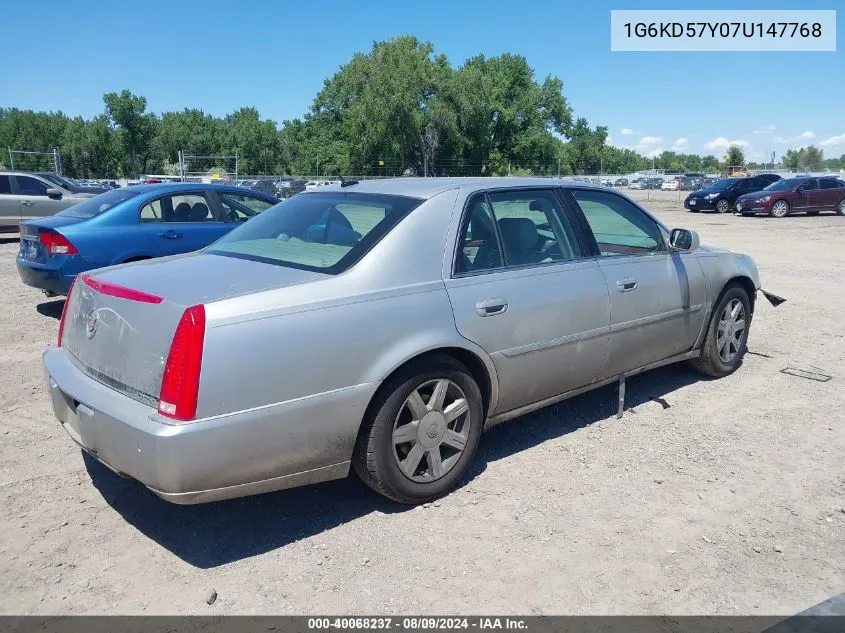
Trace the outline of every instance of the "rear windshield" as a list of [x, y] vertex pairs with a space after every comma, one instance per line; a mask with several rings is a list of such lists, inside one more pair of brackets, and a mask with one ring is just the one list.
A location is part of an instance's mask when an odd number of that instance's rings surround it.
[[60, 216], [68, 216], [82, 218], [90, 218], [100, 214], [110, 209], [118, 204], [141, 193], [130, 188], [121, 188], [123, 189], [112, 190], [95, 196], [68, 208], [56, 214]]
[[421, 203], [420, 199], [407, 197], [343, 192], [338, 191], [298, 195], [271, 208], [226, 235], [208, 248], [207, 253], [241, 258], [307, 270], [332, 274], [343, 272], [356, 262], [403, 218]]

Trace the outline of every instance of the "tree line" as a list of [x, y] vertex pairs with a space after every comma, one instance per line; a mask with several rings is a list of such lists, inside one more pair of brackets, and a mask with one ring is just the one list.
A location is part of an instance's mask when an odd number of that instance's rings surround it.
[[[716, 157], [666, 152], [653, 158], [607, 144], [608, 127], [590, 125], [585, 117], [576, 118], [563, 93], [563, 81], [551, 75], [539, 81], [524, 57], [507, 53], [491, 57], [477, 55], [456, 68], [430, 44], [409, 35], [375, 43], [369, 53], [357, 53], [324, 83], [305, 116], [281, 123], [263, 119], [254, 107], [245, 107], [221, 118], [193, 108], [157, 115], [147, 111], [147, 100], [126, 90], [103, 95], [104, 111], [94, 118], [70, 117], [62, 113], [0, 108], [0, 148], [40, 151], [59, 150], [64, 173], [78, 177], [133, 177], [143, 173], [178, 173], [178, 151], [201, 156], [238, 155], [241, 174], [427, 175], [438, 176], [629, 173], [651, 167], [689, 171], [718, 171], [721, 165]], [[806, 162], [823, 159], [820, 149], [807, 148], [794, 160]], [[210, 170], [232, 167], [207, 158], [191, 167]]]

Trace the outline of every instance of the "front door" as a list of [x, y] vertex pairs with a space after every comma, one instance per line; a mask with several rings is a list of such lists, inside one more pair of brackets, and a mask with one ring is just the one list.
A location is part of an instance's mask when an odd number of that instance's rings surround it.
[[14, 179], [16, 183], [16, 192], [21, 219], [25, 220], [50, 216], [70, 206], [68, 202], [61, 199], [55, 199], [47, 196], [47, 190], [51, 186], [39, 179], [31, 176], [15, 175]]
[[591, 189], [572, 189], [571, 193], [594, 237], [599, 254], [599, 265], [606, 281], [610, 296], [611, 330], [608, 346], [607, 377], [636, 369], [690, 350], [696, 341], [704, 318], [705, 286], [703, 271], [694, 254], [668, 250], [662, 230], [654, 220], [626, 198], [615, 193]]
[[458, 332], [484, 349], [492, 358], [498, 375], [499, 399], [493, 414], [509, 411], [596, 382], [604, 367], [609, 325], [608, 292], [595, 258], [587, 257], [553, 189], [504, 190], [472, 196], [466, 205], [458, 240], [452, 277], [445, 280]]

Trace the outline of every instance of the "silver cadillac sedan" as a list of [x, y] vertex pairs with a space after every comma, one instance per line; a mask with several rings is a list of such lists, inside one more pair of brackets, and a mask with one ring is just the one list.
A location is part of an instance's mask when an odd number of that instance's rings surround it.
[[350, 466], [372, 489], [402, 503], [424, 503], [448, 492], [464, 476], [485, 428], [665, 363], [689, 361], [704, 374], [723, 377], [737, 369], [744, 353], [759, 283], [757, 268], [749, 257], [700, 245], [695, 232], [668, 228], [623, 194], [584, 183], [515, 178], [403, 179], [345, 183], [304, 192], [270, 209], [198, 253], [111, 267], [78, 277], [67, 297], [56, 346], [43, 356], [54, 413], [74, 442], [118, 474], [135, 478], [167, 501], [189, 504], [255, 494], [347, 476]]

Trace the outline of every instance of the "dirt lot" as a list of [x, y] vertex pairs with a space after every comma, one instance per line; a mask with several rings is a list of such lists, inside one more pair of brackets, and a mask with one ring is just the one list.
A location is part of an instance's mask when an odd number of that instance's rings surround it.
[[[0, 403], [4, 435], [0, 449], [0, 610], [4, 613], [456, 613], [561, 614], [565, 613], [790, 614], [845, 591], [845, 306], [845, 218], [832, 216], [774, 219], [690, 214], [682, 210], [676, 193], [650, 192], [648, 205], [670, 225], [698, 229], [704, 241], [747, 252], [757, 259], [764, 287], [789, 299], [776, 310], [761, 298], [751, 331], [750, 352], [738, 373], [718, 381], [707, 381], [678, 365], [632, 378], [628, 386], [628, 414], [615, 419], [615, 388], [606, 388], [497, 427], [484, 437], [470, 477], [458, 491], [427, 508], [399, 508], [367, 491], [354, 479], [207, 506], [181, 507], [166, 504], [132, 481], [121, 480], [83, 457], [52, 416], [41, 371], [40, 353], [55, 341], [61, 304], [21, 285], [15, 270], [16, 237], [0, 237]], [[780, 369], [818, 367], [834, 377], [825, 383], [784, 375]], [[213, 587], [219, 596], [211, 607], [204, 601]]]

